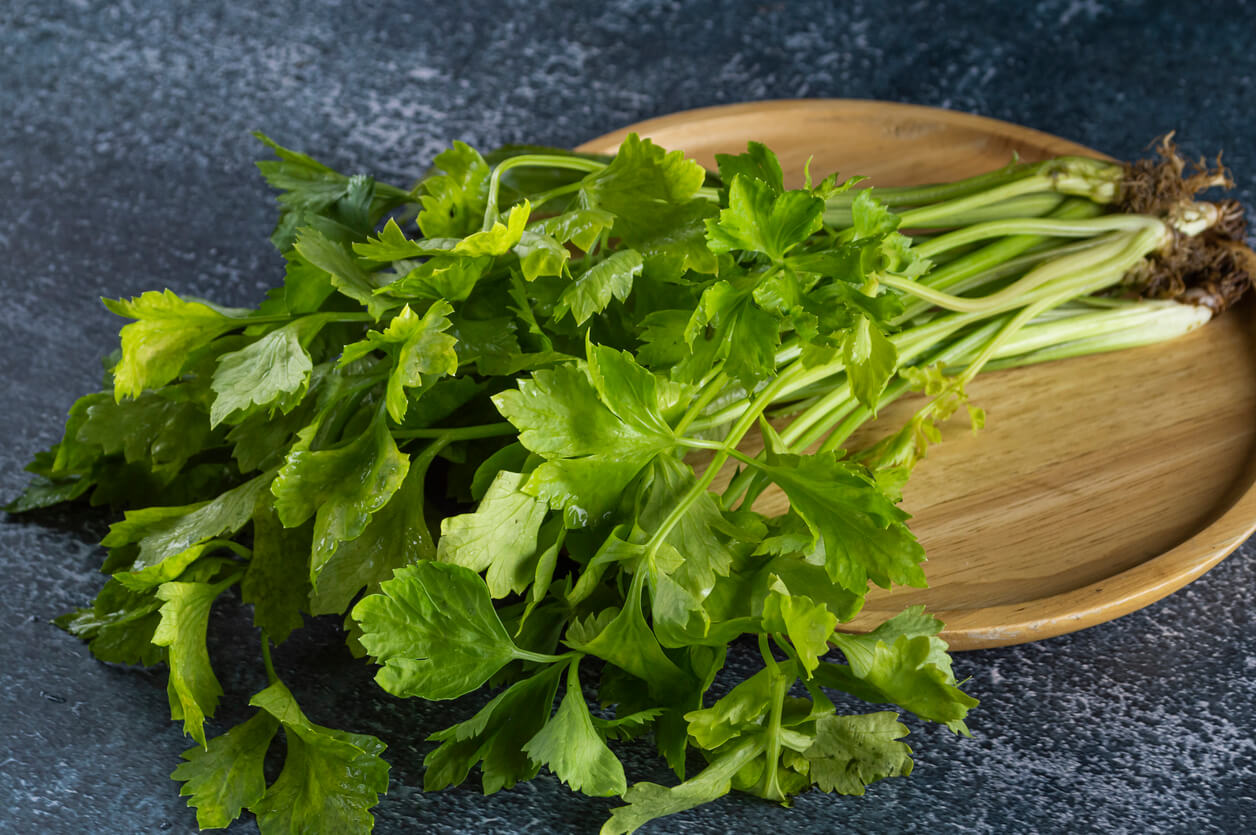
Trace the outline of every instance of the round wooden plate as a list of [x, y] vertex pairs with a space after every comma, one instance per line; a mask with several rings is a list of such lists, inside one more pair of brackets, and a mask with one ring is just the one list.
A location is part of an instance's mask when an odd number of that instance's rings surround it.
[[[1183, 338], [1156, 346], [980, 375], [968, 392], [988, 414], [987, 428], [974, 438], [962, 420], [954, 421], [915, 472], [903, 498], [913, 529], [926, 548], [929, 589], [874, 590], [852, 630], [870, 629], [905, 606], [922, 602], [947, 625], [942, 635], [957, 650], [1030, 642], [1096, 625], [1144, 607], [1196, 579], [1239, 546], [1256, 528], [1256, 350], [1252, 304], [1245, 304]], [[809, 156], [814, 174], [866, 175], [873, 185], [917, 184], [974, 175], [1006, 164], [1014, 153], [1029, 162], [1060, 154], [1103, 155], [1068, 140], [1000, 121], [928, 107], [858, 100], [802, 100], [755, 103], [682, 112], [637, 124], [589, 141], [580, 150], [611, 153], [632, 130], [714, 167], [714, 153], [744, 151], [747, 140], [762, 141], [777, 152], [788, 179], [798, 184]], [[854, 448], [901, 424], [920, 402], [906, 399], [883, 411], [875, 427], [851, 441]], [[787, 501], [781, 493], [767, 495], [756, 508], [780, 513]]]

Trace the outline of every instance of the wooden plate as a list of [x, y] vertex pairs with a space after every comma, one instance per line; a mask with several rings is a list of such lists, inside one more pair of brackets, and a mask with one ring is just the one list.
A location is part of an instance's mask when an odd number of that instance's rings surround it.
[[[852, 630], [868, 629], [910, 604], [923, 603], [947, 624], [943, 636], [958, 650], [1024, 643], [1096, 625], [1144, 607], [1194, 580], [1238, 547], [1256, 528], [1256, 353], [1252, 304], [1245, 304], [1181, 339], [1151, 347], [981, 375], [969, 388], [973, 402], [987, 409], [987, 428], [975, 438], [959, 420], [944, 431], [944, 440], [916, 470], [905, 494], [904, 507], [914, 515], [911, 525], [928, 551], [929, 590], [874, 590]], [[800, 100], [756, 103], [689, 111], [643, 122], [587, 142], [581, 150], [611, 152], [630, 130], [652, 138], [666, 148], [680, 148], [710, 167], [717, 152], [742, 152], [748, 139], [762, 141], [777, 152], [788, 177], [798, 184], [809, 156], [814, 174], [867, 175], [873, 185], [898, 185], [955, 179], [997, 168], [1016, 154], [1028, 162], [1060, 154], [1103, 155], [1059, 137], [987, 118], [919, 106], [855, 100]], [[920, 403], [902, 400], [883, 412], [878, 426], [898, 426]], [[757, 506], [779, 513], [787, 504], [779, 492]], [[888, 432], [874, 427], [851, 446]]]

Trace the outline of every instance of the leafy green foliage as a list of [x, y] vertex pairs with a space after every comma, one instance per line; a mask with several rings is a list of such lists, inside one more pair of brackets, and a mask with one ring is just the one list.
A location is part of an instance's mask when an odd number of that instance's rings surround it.
[[188, 804], [196, 809], [198, 826], [202, 829], [224, 828], [239, 816], [244, 808], [256, 805], [266, 793], [266, 784], [263, 768], [266, 752], [279, 728], [276, 718], [259, 711], [249, 720], [210, 740], [204, 748], [195, 747], [181, 754], [184, 760], [171, 774], [172, 778], [183, 783], [179, 794], [190, 797]]
[[628, 789], [623, 767], [595, 726], [578, 677], [578, 663], [574, 662], [568, 668], [567, 689], [556, 714], [522, 749], [531, 759], [545, 765], [574, 790], [593, 796], [620, 796]]
[[888, 777], [907, 776], [912, 772], [911, 748], [897, 740], [907, 734], [909, 729], [897, 721], [897, 715], [889, 711], [855, 716], [825, 716], [818, 721], [815, 741], [803, 754], [808, 761], [813, 782], [823, 791], [862, 796], [868, 784]]
[[203, 748], [207, 745], [203, 725], [205, 718], [213, 715], [222, 691], [209, 660], [206, 639], [210, 605], [234, 578], [225, 583], [214, 585], [201, 582], [167, 582], [158, 587], [156, 595], [163, 602], [160, 609], [160, 621], [152, 637], [153, 644], [167, 648], [167, 662], [170, 668], [169, 691], [172, 719], [183, 720], [185, 733], [193, 737]]
[[285, 732], [287, 751], [282, 772], [262, 798], [249, 807], [257, 816], [258, 828], [263, 835], [296, 832], [328, 833], [345, 832], [369, 832], [375, 822], [368, 810], [377, 804], [379, 795], [387, 791], [389, 766], [380, 756], [386, 746], [376, 737], [323, 727], [310, 722], [300, 710], [288, 689], [277, 681], [250, 700], [251, 705], [261, 708], [280, 722]]
[[[310, 579], [316, 585], [319, 573], [341, 543], [354, 539], [363, 532], [372, 514], [383, 507], [404, 481], [410, 460], [399, 451], [381, 412], [356, 439], [342, 446], [325, 450], [311, 450], [306, 443], [299, 443], [288, 456], [271, 485], [275, 509], [284, 526], [293, 528], [314, 517], [313, 548], [310, 565]], [[312, 432], [305, 436], [307, 443], [313, 436]]]
[[398, 423], [403, 422], [408, 408], [406, 389], [420, 387], [442, 376], [456, 374], [459, 362], [454, 349], [458, 339], [445, 333], [452, 325], [448, 317], [453, 308], [443, 300], [433, 303], [421, 318], [406, 304], [383, 332], [369, 331], [365, 340], [346, 345], [340, 362], [342, 366], [357, 361], [377, 349], [391, 356], [393, 367], [388, 379], [386, 401], [389, 416]]
[[455, 698], [481, 686], [505, 664], [521, 655], [495, 612], [483, 581], [474, 571], [456, 564], [426, 561], [396, 570], [392, 579], [381, 584], [381, 593], [366, 597], [353, 608], [353, 619], [362, 627], [361, 643], [371, 656], [383, 664], [375, 677], [380, 686], [394, 695], [438, 700]]
[[[717, 158], [720, 176], [632, 134], [611, 160], [524, 147], [486, 157], [456, 142], [411, 191], [346, 174], [263, 138], [276, 157], [258, 165], [279, 194], [280, 217], [272, 237], [284, 257], [283, 280], [255, 310], [227, 309], [164, 291], [106, 304], [126, 318], [109, 390], [74, 403], [61, 439], [31, 463], [32, 485], [7, 507], [14, 513], [86, 497], [124, 510], [105, 538], [107, 581], [94, 602], [56, 621], [106, 662], [168, 666], [171, 713], [197, 743], [174, 772], [202, 827], [223, 827], [251, 810], [262, 832], [365, 833], [389, 777], [380, 739], [312, 724], [275, 673], [269, 654], [314, 615], [343, 616], [349, 648], [377, 663], [376, 682], [391, 695], [448, 701], [485, 687], [500, 688], [475, 714], [432, 735], [424, 779], [428, 791], [461, 784], [477, 766], [487, 794], [549, 770], [576, 792], [624, 799], [602, 831], [619, 834], [738, 789], [779, 803], [812, 787], [848, 795], [912, 767], [895, 712], [842, 716], [822, 687], [902, 709], [960, 732], [975, 700], [958, 687], [938, 622], [914, 608], [862, 636], [836, 631], [859, 612], [870, 584], [924, 586], [923, 554], [898, 503], [903, 478], [943, 421], [965, 403], [964, 380], [923, 364], [901, 290], [931, 268], [872, 189], [839, 200], [850, 224], [825, 226], [825, 208], [855, 181], [830, 177], [789, 190], [779, 161], [763, 144]], [[211, 739], [204, 729], [223, 695], [206, 643], [211, 605], [236, 586], [260, 634], [269, 686], [252, 698], [253, 717]], [[826, 431], [902, 390], [906, 380], [933, 399], [903, 430], [861, 457], [811, 447]], [[679, 779], [677, 785], [630, 784], [612, 745], [647, 734]], [[743, 634], [757, 637], [765, 666], [713, 701], [707, 697], [731, 643]], [[774, 483], [791, 505], [775, 518], [757, 512], [759, 493]], [[281, 773], [268, 785], [264, 765], [280, 728], [287, 745]], [[779, 411], [802, 422], [780, 434], [762, 418]], [[686, 780], [691, 746], [709, 763]], [[744, 442], [757, 424], [767, 451]]]
[[224, 333], [247, 324], [241, 320], [246, 311], [220, 308], [198, 301], [184, 300], [168, 289], [163, 292], [150, 291], [129, 300], [105, 300], [105, 306], [118, 315], [137, 320], [121, 329], [122, 358], [113, 370], [115, 400], [137, 396], [147, 389], [157, 388], [174, 380], [181, 372], [191, 353], [205, 346]]

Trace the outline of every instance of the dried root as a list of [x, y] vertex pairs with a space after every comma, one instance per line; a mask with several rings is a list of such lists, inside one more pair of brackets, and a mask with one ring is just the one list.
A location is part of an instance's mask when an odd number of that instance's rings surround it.
[[[1175, 235], [1173, 243], [1163, 251], [1153, 255], [1126, 277], [1125, 290], [1141, 297], [1175, 300], [1208, 306], [1217, 314], [1236, 303], [1256, 281], [1256, 254], [1246, 244], [1246, 221], [1243, 208], [1237, 201], [1228, 199], [1215, 203], [1219, 218], [1211, 228], [1196, 236]], [[1179, 154], [1170, 133], [1161, 139], [1157, 146], [1158, 159], [1141, 160], [1127, 165], [1119, 211], [1167, 218], [1195, 199], [1200, 192], [1217, 187], [1230, 188], [1233, 182], [1218, 156], [1215, 167], [1210, 169], [1205, 159], [1190, 163]]]

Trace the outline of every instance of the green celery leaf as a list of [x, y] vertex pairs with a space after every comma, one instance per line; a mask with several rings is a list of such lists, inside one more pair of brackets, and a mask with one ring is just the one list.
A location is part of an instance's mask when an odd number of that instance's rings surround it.
[[611, 213], [602, 209], [590, 208], [577, 208], [556, 216], [534, 221], [529, 224], [529, 230], [548, 237], [563, 243], [570, 242], [576, 245], [582, 251], [589, 251], [604, 231], [610, 230], [616, 217]]
[[881, 238], [893, 232], [898, 228], [901, 219], [875, 197], [875, 189], [860, 189], [852, 203], [852, 226], [856, 240], [875, 238]]
[[216, 395], [210, 415], [213, 427], [231, 418], [234, 424], [252, 412], [264, 407], [289, 413], [307, 390], [313, 366], [310, 356], [304, 347], [326, 320], [322, 317], [308, 316], [270, 332], [238, 351], [225, 354], [219, 359], [211, 386]]
[[500, 470], [474, 512], [445, 518], [441, 524], [441, 537], [437, 550], [437, 559], [481, 572], [487, 570], [486, 581], [492, 597], [497, 598], [524, 591], [533, 579], [538, 555], [537, 536], [548, 509], [544, 502], [522, 491], [526, 475]]
[[383, 227], [374, 238], [369, 237], [365, 243], [354, 243], [351, 248], [356, 255], [371, 261], [389, 262], [435, 254], [441, 250], [427, 247], [420, 242], [408, 238], [393, 218], [389, 218]]
[[779, 263], [789, 250], [805, 240], [821, 228], [825, 201], [807, 191], [774, 192], [772, 186], [760, 179], [737, 174], [729, 187], [727, 208], [721, 210], [718, 218], [706, 221], [708, 247], [715, 253], [743, 250], [762, 253]]
[[404, 276], [381, 288], [380, 292], [402, 298], [434, 299], [444, 299], [452, 301], [464, 301], [490, 267], [493, 259], [489, 256], [477, 257], [441, 255], [426, 259], [423, 263], [410, 269]]
[[623, 249], [598, 262], [581, 274], [565, 287], [554, 309], [555, 321], [570, 312], [577, 325], [581, 325], [592, 316], [605, 310], [613, 298], [624, 301], [630, 294], [634, 279], [641, 274], [643, 262], [640, 254], [633, 249]]
[[634, 133], [626, 137], [610, 164], [605, 168], [587, 176], [583, 182], [583, 191], [587, 204], [609, 211], [617, 217], [612, 233], [630, 247], [637, 241], [666, 231], [673, 226], [677, 215], [695, 196], [705, 181], [706, 173], [698, 163], [685, 157], [682, 151], [667, 151]]
[[895, 347], [866, 316], [860, 316], [842, 344], [842, 355], [852, 391], [858, 401], [876, 414], [879, 399], [886, 385], [896, 370], [898, 359]]
[[160, 621], [152, 637], [154, 645], [167, 647], [167, 662], [170, 668], [168, 687], [172, 719], [184, 721], [184, 732], [206, 748], [206, 739], [203, 725], [206, 717], [212, 716], [223, 691], [212, 669], [206, 644], [206, 634], [211, 605], [221, 592], [236, 581], [236, 576], [216, 585], [200, 582], [167, 582], [157, 588], [156, 595], [163, 602], [160, 609]]
[[526, 281], [532, 281], [541, 276], [557, 276], [561, 275], [570, 258], [570, 252], [556, 239], [548, 235], [525, 229], [519, 243], [514, 246], [513, 252], [519, 259], [520, 269]]
[[402, 485], [383, 507], [372, 515], [361, 535], [340, 544], [319, 572], [316, 588], [310, 600], [310, 611], [314, 614], [340, 614], [347, 611], [354, 596], [365, 587], [370, 591], [377, 590], [379, 583], [392, 578], [395, 568], [435, 558], [436, 551], [425, 517], [425, 481], [427, 472], [438, 451], [437, 447], [429, 447], [414, 456]]
[[419, 198], [423, 208], [416, 219], [425, 237], [462, 237], [477, 229], [482, 221], [486, 205], [491, 170], [479, 153], [464, 143], [455, 141], [450, 149], [444, 151], [435, 158], [434, 167], [442, 173], [428, 177], [420, 184], [424, 194]]
[[[211, 501], [176, 507], [150, 507], [126, 512], [124, 520], [113, 524], [102, 542], [106, 547], [115, 548], [134, 543], [139, 543], [139, 554], [131, 568], [131, 572], [139, 572], [179, 556], [193, 547], [215, 538], [238, 531], [251, 519], [256, 505], [270, 481], [271, 473], [266, 473], [226, 492]], [[191, 560], [183, 559], [183, 566], [190, 564]], [[177, 576], [177, 570], [169, 578]]]
[[438, 700], [452, 699], [478, 688], [507, 663], [521, 655], [499, 619], [484, 581], [472, 570], [449, 563], [426, 561], [396, 569], [393, 579], [381, 583], [381, 592], [364, 597], [354, 608], [351, 615], [363, 630], [360, 641], [370, 655], [383, 665], [376, 675], [377, 684], [393, 695]]
[[421, 387], [434, 378], [457, 373], [459, 359], [454, 349], [458, 339], [444, 332], [452, 326], [449, 317], [453, 309], [447, 301], [437, 300], [420, 317], [406, 304], [384, 331], [368, 331], [366, 339], [345, 346], [339, 365], [344, 366], [378, 349], [388, 354], [394, 364], [387, 383], [386, 402], [389, 415], [398, 423], [404, 422], [408, 401], [405, 389]]
[[313, 528], [308, 524], [295, 528], [284, 528], [270, 502], [259, 502], [253, 517], [253, 541], [252, 555], [241, 583], [241, 595], [244, 602], [253, 605], [253, 622], [276, 644], [284, 642], [291, 632], [303, 625], [302, 613], [311, 611], [310, 601], [309, 564]]
[[601, 797], [622, 795], [627, 788], [623, 766], [596, 729], [580, 685], [577, 660], [569, 664], [566, 690], [558, 710], [550, 721], [522, 747], [533, 762], [548, 766], [550, 770], [572, 789], [589, 796]]
[[240, 815], [243, 809], [257, 804], [267, 791], [263, 769], [265, 755], [279, 726], [278, 722], [267, 713], [258, 711], [253, 717], [224, 734], [209, 740], [206, 748], [194, 747], [182, 753], [182, 761], [170, 776], [183, 783], [179, 794], [189, 796], [188, 805], [196, 809], [198, 828], [203, 829], [225, 828]]
[[[97, 455], [115, 455], [121, 453], [128, 463], [142, 463], [157, 476], [172, 476], [180, 471], [189, 459], [217, 442], [204, 412], [196, 403], [176, 398], [179, 393], [179, 386], [167, 386], [159, 392], [146, 391], [133, 398], [116, 402], [105, 393], [86, 396], [75, 403], [75, 411], [81, 409], [81, 419], [74, 422], [73, 444], [63, 443], [58, 452], [56, 469], [72, 469], [82, 466], [89, 447], [95, 448]], [[71, 430], [71, 423], [67, 421], [67, 437]]]
[[224, 333], [248, 324], [243, 318], [249, 311], [216, 307], [200, 301], [184, 300], [168, 289], [163, 292], [150, 291], [129, 300], [104, 300], [105, 306], [117, 315], [137, 320], [121, 328], [122, 358], [113, 371], [115, 400], [137, 396], [146, 389], [159, 388], [179, 376], [191, 353], [205, 346]]
[[573, 621], [564, 642], [573, 649], [599, 657], [648, 683], [651, 693], [659, 698], [671, 699], [692, 689], [694, 684], [691, 678], [666, 655], [644, 618], [639, 595], [630, 594], [621, 610], [607, 609], [599, 616], [591, 616], [587, 621]]
[[330, 239], [314, 228], [305, 228], [298, 232], [294, 247], [304, 260], [313, 267], [326, 273], [329, 281], [339, 292], [362, 305], [373, 319], [377, 320], [395, 304], [390, 299], [376, 294], [379, 284], [373, 276], [343, 244]]
[[283, 835], [298, 832], [314, 835], [333, 835], [370, 831], [375, 821], [369, 810], [378, 803], [378, 796], [387, 791], [389, 766], [380, 756], [386, 745], [375, 737], [324, 727], [311, 723], [300, 710], [291, 694], [281, 682], [276, 682], [250, 699], [250, 704], [263, 709], [281, 722], [286, 732], [287, 752], [282, 772], [262, 798], [249, 806], [256, 816], [261, 835]]
[[529, 202], [525, 199], [521, 204], [511, 207], [505, 225], [500, 221], [495, 221], [490, 229], [476, 232], [466, 237], [450, 250], [451, 254], [476, 257], [481, 256], [497, 256], [506, 254], [521, 241], [531, 210]]
[[688, 725], [688, 731], [698, 745], [707, 750], [713, 750], [742, 735], [752, 735], [760, 731], [772, 703], [773, 693], [771, 670], [765, 668], [739, 683], [725, 695], [709, 707], [689, 712], [683, 715]]
[[431, 735], [430, 740], [442, 743], [425, 757], [424, 790], [430, 792], [461, 784], [475, 764], [481, 764], [483, 792], [490, 794], [536, 776], [540, 767], [524, 752], [524, 747], [550, 719], [559, 676], [565, 665], [553, 664], [514, 684], [500, 693], [471, 718]]
[[[615, 405], [601, 399], [588, 373], [577, 364], [533, 372], [531, 379], [520, 380], [517, 389], [500, 393], [492, 399], [503, 416], [520, 430], [520, 443], [547, 460], [532, 472], [524, 490], [548, 501], [553, 508], [564, 510], [570, 527], [582, 527], [600, 520], [618, 503], [625, 487], [653, 457], [674, 445], [674, 437], [660, 417], [665, 395], [645, 377], [655, 377], [612, 350], [592, 347], [592, 354], [606, 371], [598, 377], [609, 397], [616, 398]], [[629, 399], [620, 404], [616, 399], [622, 396]], [[623, 371], [628, 363], [636, 370]], [[620, 418], [621, 413], [631, 418], [631, 422]]]
[[826, 654], [838, 620], [823, 604], [803, 595], [792, 595], [782, 581], [776, 578], [764, 603], [763, 614], [763, 632], [786, 632], [797, 653], [808, 679], [819, 664], [819, 658]]
[[685, 340], [692, 354], [677, 370], [680, 380], [693, 381], [701, 379], [718, 360], [725, 359], [724, 370], [749, 390], [775, 373], [775, 352], [780, 343], [780, 319], [752, 304], [749, 292], [737, 289], [727, 281], [718, 281], [705, 290], [685, 329]]
[[599, 734], [605, 739], [628, 740], [636, 738], [649, 730], [663, 711], [661, 708], [649, 708], [611, 719], [606, 719], [599, 717], [593, 717], [593, 724]]
[[803, 754], [808, 761], [811, 780], [823, 791], [860, 796], [864, 795], [866, 786], [880, 779], [910, 775], [912, 771], [911, 748], [898, 740], [909, 733], [907, 727], [899, 722], [897, 713], [886, 711], [871, 714], [821, 717], [817, 722], [815, 741]]
[[730, 791], [732, 779], [742, 768], [764, 752], [766, 743], [760, 738], [749, 738], [720, 753], [699, 775], [676, 786], [667, 787], [647, 782], [634, 783], [623, 796], [628, 805], [613, 808], [610, 819], [600, 829], [600, 835], [629, 835], [650, 821], [716, 800]]
[[827, 452], [804, 456], [776, 454], [769, 451], [767, 462], [757, 465], [767, 476], [780, 486], [790, 499], [792, 510], [804, 520], [811, 532], [816, 553], [822, 553], [829, 578], [860, 596], [866, 591], [869, 580], [887, 589], [891, 583], [923, 587], [927, 584], [919, 564], [924, 558], [924, 551], [904, 523], [908, 516], [883, 493], [872, 476], [857, 465], [838, 458], [837, 453]]
[[748, 143], [747, 151], [739, 155], [716, 154], [715, 157], [721, 180], [730, 186], [738, 176], [760, 181], [766, 184], [772, 193], [779, 194], [784, 193], [783, 173], [777, 156], [764, 144], [752, 141]]
[[945, 642], [936, 636], [942, 625], [940, 621], [925, 614], [922, 607], [912, 607], [866, 635], [833, 634], [832, 641], [845, 655], [851, 666], [823, 664], [817, 672], [817, 679], [824, 685], [843, 690], [868, 702], [897, 704], [923, 719], [946, 724], [957, 733], [968, 734], [962, 719], [979, 702], [958, 688]]
[[306, 444], [299, 444], [290, 452], [271, 487], [277, 513], [285, 528], [298, 526], [313, 516], [315, 520], [310, 576], [311, 582], [317, 587], [319, 573], [341, 543], [358, 537], [364, 530], [372, 514], [383, 507], [404, 481], [409, 465], [409, 458], [398, 450], [381, 410], [359, 437], [335, 449], [311, 451]]
[[92, 605], [58, 617], [54, 621], [59, 627], [89, 643], [89, 649], [98, 660], [114, 663], [152, 666], [165, 659], [165, 648], [152, 643], [153, 634], [161, 619], [159, 611], [162, 601], [156, 597], [155, 589], [141, 590], [128, 589], [115, 579], [110, 579], [99, 592]]

